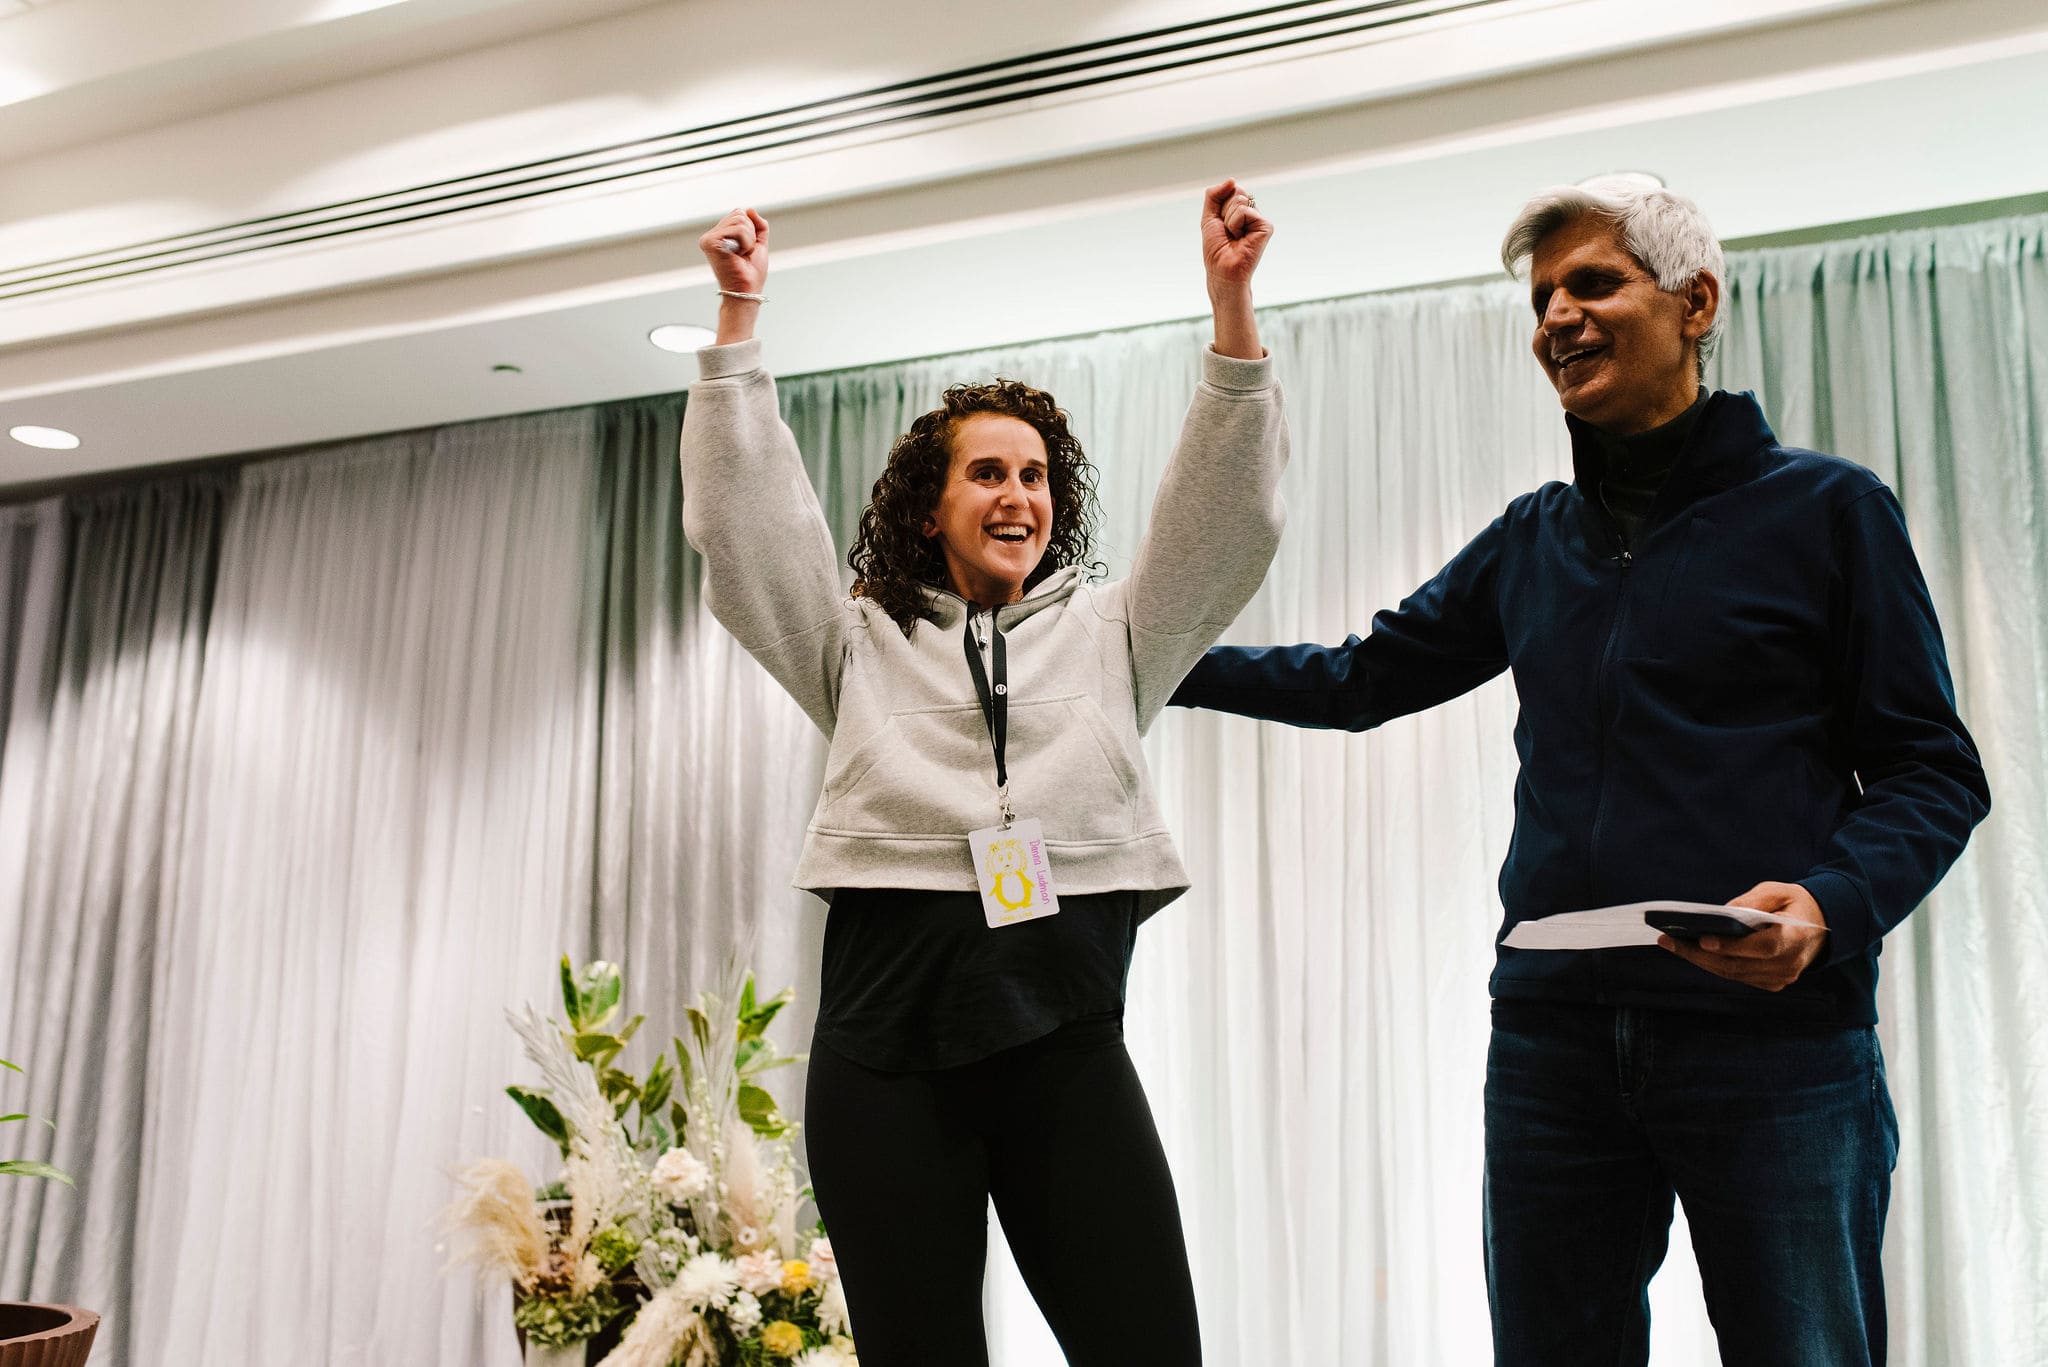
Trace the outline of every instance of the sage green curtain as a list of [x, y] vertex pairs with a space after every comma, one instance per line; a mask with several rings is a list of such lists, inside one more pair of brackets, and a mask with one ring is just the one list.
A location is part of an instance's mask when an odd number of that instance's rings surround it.
[[1923, 909], [1886, 940], [1880, 995], [1881, 1028], [1903, 1137], [1887, 1246], [1895, 1361], [1907, 1367], [2048, 1359], [2048, 876], [2048, 377], [2048, 221], [2039, 217], [1739, 255], [1730, 261], [1733, 328], [1719, 373], [1756, 390], [1784, 439], [1836, 452], [1868, 464], [1898, 493], [1942, 623], [1962, 713], [1980, 742], [1995, 807], [1961, 862]]

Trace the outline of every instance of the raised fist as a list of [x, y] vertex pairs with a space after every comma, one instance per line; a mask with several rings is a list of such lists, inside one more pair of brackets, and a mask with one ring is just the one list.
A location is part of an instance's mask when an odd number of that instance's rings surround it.
[[741, 293], [760, 293], [767, 273], [769, 224], [750, 207], [730, 212], [700, 238], [699, 245], [711, 267], [720, 289]]
[[1211, 283], [1248, 284], [1274, 231], [1272, 223], [1257, 210], [1254, 198], [1229, 178], [1204, 192], [1201, 232], [1205, 268]]

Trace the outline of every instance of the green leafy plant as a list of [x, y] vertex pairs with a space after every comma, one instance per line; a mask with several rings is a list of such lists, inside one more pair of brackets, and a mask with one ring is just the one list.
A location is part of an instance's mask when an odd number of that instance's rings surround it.
[[[605, 1029], [618, 1016], [623, 992], [622, 978], [617, 966], [604, 961], [592, 962], [578, 974], [565, 954], [560, 962], [560, 982], [567, 1025], [565, 1036], [577, 1060], [591, 1067], [607, 1100], [613, 1103], [621, 1120], [637, 1106], [640, 1112], [635, 1148], [647, 1149], [661, 1136], [661, 1107], [672, 1080], [660, 1055], [644, 1083], [612, 1065], [645, 1018], [637, 1015], [615, 1032]], [[511, 1086], [505, 1090], [540, 1130], [556, 1143], [566, 1159], [569, 1151], [570, 1129], [555, 1099], [546, 1089]]]
[[[73, 1179], [66, 1173], [47, 1163], [31, 1160], [16, 1159], [12, 1160], [0, 1160], [0, 1175], [9, 1175], [50, 1178], [75, 1187]], [[0, 1115], [0, 1123], [23, 1122], [33, 1118], [25, 1113]], [[0, 1067], [19, 1073], [24, 1072], [19, 1066], [5, 1059], [0, 1059]], [[54, 1123], [46, 1120], [42, 1122], [54, 1129]]]
[[[780, 1113], [772, 1096], [756, 1080], [762, 1073], [800, 1061], [801, 1056], [784, 1053], [764, 1034], [779, 1012], [794, 999], [793, 989], [787, 989], [764, 1001], [757, 999], [754, 979], [750, 973], [744, 978], [733, 1014], [735, 1036], [732, 1069], [738, 1081], [736, 1104], [738, 1114], [758, 1136], [774, 1139], [788, 1134], [792, 1128]], [[702, 1002], [686, 1009], [699, 1061], [712, 1058], [718, 1029]], [[694, 1079], [691, 1052], [680, 1039], [673, 1041], [687, 1094]]]
[[[645, 1019], [637, 1014], [615, 1031], [609, 1028], [622, 1011], [622, 974], [616, 965], [600, 960], [577, 969], [565, 954], [560, 963], [560, 984], [566, 1023], [565, 1038], [577, 1059], [592, 1068], [602, 1092], [639, 1152], [657, 1154], [672, 1146], [685, 1127], [687, 1099], [697, 1072], [690, 1049], [681, 1038], [673, 1040], [674, 1056], [659, 1052], [642, 1078], [614, 1065]], [[795, 998], [790, 988], [764, 1000], [758, 998], [751, 973], [745, 978], [734, 1015], [734, 1068], [739, 1080], [737, 1111], [760, 1137], [777, 1138], [791, 1131], [770, 1093], [755, 1080], [763, 1073], [799, 1061], [800, 1056], [784, 1053], [764, 1034], [779, 1012]], [[548, 1089], [512, 1085], [505, 1092], [567, 1158], [572, 1133], [556, 1099]], [[686, 1010], [698, 1060], [710, 1055], [718, 1030], [707, 1011], [694, 1005]]]
[[781, 1367], [801, 1354], [810, 1367], [857, 1367], [842, 1287], [822, 1224], [800, 1225], [800, 1207], [811, 1199], [794, 1152], [795, 1126], [782, 1116], [763, 1075], [802, 1059], [779, 1049], [766, 1032], [795, 995], [789, 990], [764, 998], [737, 961], [685, 1011], [688, 1025], [640, 1076], [618, 1065], [643, 1018], [624, 1019], [621, 970], [604, 961], [578, 967], [565, 957], [560, 964], [561, 1014], [545, 1015], [531, 1005], [506, 1014], [541, 1082], [505, 1089], [522, 1112], [563, 1151], [561, 1178], [536, 1191], [517, 1164], [482, 1158], [455, 1175], [459, 1192], [441, 1218], [459, 1261], [514, 1287], [516, 1323], [530, 1341], [548, 1347], [616, 1340], [610, 1361], [700, 1367]]

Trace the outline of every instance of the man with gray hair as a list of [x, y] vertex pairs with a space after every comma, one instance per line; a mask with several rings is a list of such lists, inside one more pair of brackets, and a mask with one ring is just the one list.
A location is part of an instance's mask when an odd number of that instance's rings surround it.
[[1752, 395], [1705, 391], [1702, 367], [1720, 328], [1722, 249], [1695, 204], [1660, 187], [1614, 177], [1536, 195], [1507, 232], [1502, 259], [1530, 287], [1535, 358], [1560, 395], [1575, 476], [1521, 496], [1415, 594], [1340, 645], [1212, 649], [1171, 700], [1307, 727], [1366, 730], [1512, 673], [1520, 702], [1515, 829], [1499, 882], [1508, 930], [1564, 910], [1665, 900], [1753, 907], [1784, 919], [1749, 933], [1660, 938], [1655, 946], [1567, 951], [1497, 947], [1485, 1100], [1485, 1255], [1497, 1364], [1644, 1364], [1648, 1358], [1648, 1284], [1666, 1252], [1674, 1198], [1683, 1202], [1724, 1363], [1826, 1367], [1883, 1362], [1887, 1331], [1879, 1253], [1897, 1137], [1873, 1025], [1879, 944], [1946, 874], [1990, 800], [1974, 745], [1956, 713], [1940, 630], [1895, 497], [1862, 465], [1779, 444]]

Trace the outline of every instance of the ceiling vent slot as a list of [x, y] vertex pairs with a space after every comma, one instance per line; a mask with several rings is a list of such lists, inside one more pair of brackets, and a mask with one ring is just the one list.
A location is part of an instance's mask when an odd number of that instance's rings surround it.
[[743, 118], [599, 147], [80, 255], [0, 269], [0, 299], [24, 297], [428, 221], [756, 156], [849, 145], [974, 119], [1025, 101], [1080, 97], [1326, 49], [1356, 46], [1452, 15], [1510, 4], [1519, 0], [1380, 0], [1376, 3], [1299, 0], [1247, 12], [1011, 58], [762, 112]]

